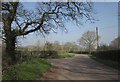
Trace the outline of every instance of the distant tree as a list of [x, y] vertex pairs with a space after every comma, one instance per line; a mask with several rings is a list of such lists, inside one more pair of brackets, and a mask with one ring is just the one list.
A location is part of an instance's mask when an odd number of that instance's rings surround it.
[[68, 42], [66, 42], [63, 46], [63, 50], [66, 51], [70, 51], [72, 47], [72, 43]]
[[66, 42], [63, 46], [63, 50], [68, 51], [78, 51], [79, 49], [78, 45], [73, 42]]
[[111, 41], [110, 45], [109, 45], [111, 49], [120, 49], [120, 37], [115, 38], [113, 41]]
[[95, 50], [96, 43], [97, 39], [96, 32], [92, 31], [88, 31], [86, 32], [85, 32], [79, 40], [78, 40], [81, 47], [85, 48], [87, 52], [88, 51], [90, 52], [94, 50]]
[[[24, 36], [37, 31], [38, 32], [42, 33], [44, 36], [44, 34], [48, 34], [50, 31], [54, 31], [58, 28], [64, 29], [62, 30], [66, 31], [65, 25], [65, 21], [73, 21], [79, 24], [81, 20], [79, 19], [85, 18], [91, 22], [95, 19], [92, 16], [92, 3], [86, 2], [39, 2], [37, 5], [36, 10], [32, 11], [30, 11], [24, 8], [22, 4], [23, 3], [15, 2], [2, 2], [2, 9], [0, 12], [2, 13], [3, 31], [3, 39], [5, 40], [6, 46], [6, 53], [11, 59], [14, 64], [16, 60], [15, 55], [15, 47], [16, 41], [18, 36]], [[26, 4], [28, 4], [27, 2]]]
[[80, 49], [79, 44], [78, 46], [75, 42], [71, 42], [71, 47], [70, 51], [79, 51]]
[[53, 48], [52, 43], [51, 43], [47, 41], [45, 44], [44, 49], [45, 50], [49, 51], [52, 50], [53, 50]]
[[61, 50], [61, 46], [59, 41], [55, 41], [53, 44], [53, 50], [56, 50], [57, 51]]
[[105, 51], [110, 49], [109, 45], [105, 44], [100, 44], [98, 48], [98, 51]]

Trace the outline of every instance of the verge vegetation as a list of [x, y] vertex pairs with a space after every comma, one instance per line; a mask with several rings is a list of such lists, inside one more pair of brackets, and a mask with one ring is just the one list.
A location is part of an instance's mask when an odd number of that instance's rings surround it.
[[45, 72], [48, 70], [50, 70], [48, 69], [52, 66], [48, 63], [48, 60], [46, 59], [36, 59], [38, 60], [33, 60], [28, 62], [24, 62], [20, 64], [17, 64], [10, 68], [9, 70], [5, 71], [4, 75], [3, 76], [3, 80], [33, 80], [40, 76]]
[[10, 66], [6, 68], [5, 69], [3, 73], [3, 80], [33, 80], [37, 78], [38, 77], [42, 76], [43, 74], [44, 73], [49, 70], [51, 66], [49, 62], [48, 63], [49, 59], [60, 58], [69, 58], [74, 56], [74, 54], [72, 53], [65, 52], [49, 51], [44, 51], [34, 52], [36, 51], [31, 52], [27, 51], [28, 52], [23, 52], [18, 54], [25, 54], [22, 56], [22, 60], [18, 60], [18, 63], [12, 66]]
[[74, 53], [62, 52], [60, 52], [58, 56], [60, 57], [58, 58], [69, 58], [74, 56]]
[[120, 70], [120, 63], [117, 61], [115, 61], [103, 59], [98, 58], [94, 55], [89, 55], [92, 59], [98, 62], [108, 66], [118, 70]]

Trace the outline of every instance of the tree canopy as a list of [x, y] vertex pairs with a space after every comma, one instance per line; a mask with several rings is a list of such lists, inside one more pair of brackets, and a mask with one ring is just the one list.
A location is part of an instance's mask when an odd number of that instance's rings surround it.
[[77, 2], [42, 2], [44, 3], [40, 2], [37, 5], [36, 10], [32, 11], [29, 11], [25, 9], [24, 8], [22, 4], [23, 3], [15, 2], [6, 2], [2, 3], [2, 12], [3, 16], [2, 19], [5, 27], [5, 25], [9, 26], [9, 27], [5, 29], [4, 27], [3, 33], [8, 29], [12, 31], [14, 31], [16, 36], [26, 35], [32, 32], [38, 31], [38, 30], [42, 33], [48, 33], [51, 31], [49, 30], [55, 31], [55, 29], [60, 28], [61, 28], [65, 30], [67, 29], [62, 27], [64, 27], [64, 22], [67, 21], [71, 21], [69, 20], [76, 22], [76, 23], [80, 23], [80, 19], [84, 17], [88, 18], [85, 20], [91, 20], [89, 21], [93, 22], [91, 21], [95, 19], [92, 16], [92, 7], [91, 3]]

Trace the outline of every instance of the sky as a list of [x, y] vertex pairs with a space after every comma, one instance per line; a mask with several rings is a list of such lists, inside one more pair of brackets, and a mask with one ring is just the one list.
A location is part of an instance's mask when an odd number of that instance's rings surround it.
[[[95, 12], [97, 13], [93, 15], [94, 17], [95, 18], [99, 20], [100, 21], [95, 21], [95, 23], [93, 23], [82, 21], [82, 25], [78, 27], [77, 25], [72, 22], [65, 23], [66, 28], [68, 29], [68, 33], [66, 33], [60, 30], [59, 29], [57, 34], [51, 32], [51, 33], [44, 38], [44, 37], [38, 34], [37, 35], [35, 34], [30, 34], [28, 35], [24, 38], [19, 38], [19, 44], [24, 46], [31, 45], [36, 45], [40, 44], [39, 45], [43, 44], [47, 41], [54, 43], [52, 42], [57, 41], [58, 41], [62, 44], [64, 44], [66, 42], [73, 42], [78, 43], [78, 38], [79, 40], [82, 35], [83, 34], [88, 31], [96, 31], [96, 27], [98, 27], [98, 32], [100, 37], [99, 44], [103, 43], [108, 44], [114, 39], [118, 36], [118, 3], [116, 2], [94, 2], [94, 3], [93, 7]], [[25, 7], [25, 8], [34, 10], [35, 7], [35, 3], [34, 2], [28, 3], [30, 2], [27, 2], [23, 3]]]

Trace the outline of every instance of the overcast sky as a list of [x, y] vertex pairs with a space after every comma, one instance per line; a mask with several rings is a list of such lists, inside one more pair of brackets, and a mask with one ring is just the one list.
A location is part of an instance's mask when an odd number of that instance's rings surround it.
[[[95, 31], [95, 28], [98, 27], [99, 33], [100, 38], [101, 36], [99, 43], [104, 43], [109, 44], [112, 40], [118, 36], [118, 3], [116, 2], [95, 2], [94, 5], [94, 9], [97, 14], [94, 14], [94, 17], [97, 19], [99, 19], [99, 21], [97, 21], [94, 23], [87, 22], [86, 24], [82, 19], [82, 24], [84, 25], [79, 26], [79, 27], [74, 24], [73, 22], [69, 22], [65, 24], [67, 29], [68, 29], [68, 33], [67, 34], [60, 30], [59, 29], [57, 34], [53, 33], [51, 33], [47, 36], [45, 37], [47, 38], [43, 38], [43, 36], [39, 35], [36, 36], [36, 34], [30, 34], [25, 37], [27, 38], [18, 39], [20, 40], [19, 42], [21, 43], [18, 43], [25, 46], [28, 45], [36, 45], [45, 43], [45, 41], [51, 41], [49, 42], [59, 41], [60, 43], [71, 42], [76, 42], [77, 44], [77, 40], [81, 37], [83, 33], [89, 30], [90, 31]], [[22, 3], [24, 4], [25, 8], [34, 10], [36, 3], [32, 2], [31, 3], [29, 2], [24, 2], [26, 3]]]

